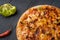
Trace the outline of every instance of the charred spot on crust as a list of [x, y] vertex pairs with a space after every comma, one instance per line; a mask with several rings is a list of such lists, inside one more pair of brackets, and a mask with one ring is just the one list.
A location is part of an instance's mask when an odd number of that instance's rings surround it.
[[39, 19], [35, 19], [34, 22], [35, 22]]
[[38, 27], [35, 32], [35, 34], [39, 34], [40, 30]]
[[52, 37], [51, 40], [55, 40], [55, 37]]
[[57, 39], [60, 40], [60, 36], [57, 36]]
[[33, 27], [27, 26], [30, 31], [32, 28]]
[[56, 24], [59, 25], [60, 25], [60, 23]]
[[29, 36], [26, 36], [26, 40], [28, 37]]
[[48, 33], [47, 35], [52, 37], [52, 33]]
[[57, 30], [55, 29], [57, 28], [53, 27], [54, 30]]
[[21, 24], [24, 24], [22, 23], [24, 22], [20, 21]]
[[54, 22], [54, 24], [60, 25], [60, 19], [56, 19]]
[[42, 32], [44, 34], [47, 32], [43, 29]]
[[33, 39], [33, 37], [26, 36], [26, 39]]
[[59, 33], [60, 35], [60, 32]]
[[26, 39], [31, 40], [35, 40], [35, 35], [33, 34], [32, 36], [34, 37], [29, 37], [29, 35], [26, 36]]
[[55, 11], [57, 9], [54, 7], [46, 6], [46, 8], [44, 9], [51, 11]]

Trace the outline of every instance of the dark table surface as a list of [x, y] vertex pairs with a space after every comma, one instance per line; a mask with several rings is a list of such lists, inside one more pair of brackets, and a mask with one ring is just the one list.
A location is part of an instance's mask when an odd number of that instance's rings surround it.
[[10, 35], [6, 37], [2, 38], [0, 38], [0, 40], [17, 40], [16, 35], [16, 28], [17, 22], [22, 13], [29, 8], [33, 6], [38, 5], [46, 4], [55, 6], [60, 8], [60, 0], [0, 0], [0, 5], [6, 3], [11, 3], [11, 4], [16, 6], [17, 7], [17, 11], [16, 14], [10, 17], [6, 18], [0, 15], [0, 33], [1, 33], [7, 30], [8, 28], [9, 30], [9, 25], [7, 24], [10, 24], [12, 28], [12, 31]]

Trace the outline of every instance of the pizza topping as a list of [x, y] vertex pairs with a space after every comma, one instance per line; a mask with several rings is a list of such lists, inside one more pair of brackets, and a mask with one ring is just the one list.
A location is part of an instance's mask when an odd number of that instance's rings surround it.
[[44, 12], [41, 12], [41, 16], [44, 16]]
[[44, 34], [40, 34], [41, 39], [42, 39], [46, 36]]
[[32, 21], [30, 17], [29, 16], [26, 20], [27, 22], [31, 22]]

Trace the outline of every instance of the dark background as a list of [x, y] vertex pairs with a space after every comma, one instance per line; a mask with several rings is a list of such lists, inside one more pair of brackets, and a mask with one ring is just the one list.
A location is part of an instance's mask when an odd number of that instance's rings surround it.
[[[29, 8], [36, 5], [43, 5], [44, 4], [53, 5], [60, 8], [60, 0], [0, 0], [0, 5], [1, 5], [5, 3], [11, 3], [11, 4], [16, 6], [17, 7], [17, 11], [16, 14], [10, 17], [6, 18], [0, 15], [0, 33], [1, 33], [7, 30], [7, 28], [8, 30], [10, 26], [12, 29], [12, 31], [10, 35], [6, 37], [2, 38], [0, 38], [0, 40], [17, 40], [16, 35], [16, 30], [15, 32], [16, 28], [17, 22], [22, 13]], [[10, 24], [10, 25], [9, 26], [9, 24]]]

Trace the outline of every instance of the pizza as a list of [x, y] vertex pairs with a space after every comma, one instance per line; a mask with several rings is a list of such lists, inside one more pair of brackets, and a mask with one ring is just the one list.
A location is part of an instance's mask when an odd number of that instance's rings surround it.
[[48, 5], [37, 5], [39, 6], [35, 6], [30, 8], [22, 14], [22, 15], [19, 20], [17, 24], [16, 31], [17, 39], [20, 40], [60, 40], [60, 9], [54, 6]]

